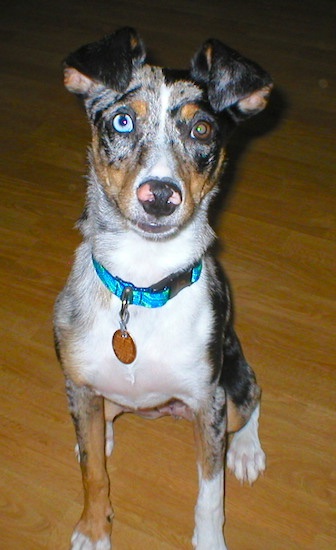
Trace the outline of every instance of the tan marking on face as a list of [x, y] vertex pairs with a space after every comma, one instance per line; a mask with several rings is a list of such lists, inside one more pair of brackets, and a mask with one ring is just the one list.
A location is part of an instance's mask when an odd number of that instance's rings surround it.
[[225, 163], [227, 158], [227, 153], [226, 151], [223, 147], [220, 151], [217, 161], [217, 165], [211, 179], [216, 182], [217, 182], [222, 175], [224, 171], [225, 167]]
[[179, 174], [185, 185], [185, 196], [184, 201], [186, 216], [187, 217], [191, 215], [196, 205], [198, 205], [207, 193], [209, 193], [214, 187], [223, 171], [226, 157], [226, 152], [224, 148], [220, 152], [217, 162], [216, 170], [210, 176], [207, 172], [203, 173], [199, 173], [189, 164], [185, 163], [181, 163], [179, 167]]
[[131, 108], [133, 109], [137, 116], [137, 117], [144, 118], [146, 117], [148, 110], [148, 106], [146, 102], [141, 100], [135, 100], [130, 103]]
[[193, 103], [188, 103], [181, 108], [181, 112], [180, 115], [182, 120], [188, 121], [192, 120], [199, 110], [199, 106]]
[[125, 159], [122, 163], [121, 167], [117, 168], [113, 165], [109, 165], [102, 157], [98, 143], [98, 135], [96, 134], [93, 138], [92, 145], [94, 165], [97, 173], [107, 195], [116, 201], [121, 212], [128, 218], [130, 201], [133, 191], [134, 182], [141, 168], [135, 159], [131, 156]]
[[122, 169], [117, 169], [112, 166], [100, 166], [97, 170], [105, 188], [106, 194], [116, 201], [121, 212], [128, 218], [130, 201], [133, 192], [134, 182], [140, 170], [140, 166], [133, 166], [131, 170], [126, 160], [125, 161]]

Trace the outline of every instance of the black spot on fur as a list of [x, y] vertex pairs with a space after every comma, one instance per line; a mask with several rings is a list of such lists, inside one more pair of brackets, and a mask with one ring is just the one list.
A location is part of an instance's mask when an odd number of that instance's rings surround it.
[[104, 135], [100, 135], [99, 138], [99, 143], [104, 152], [106, 157], [109, 158], [110, 152], [110, 140], [108, 136]]
[[211, 340], [208, 346], [208, 351], [212, 366], [213, 366], [211, 383], [219, 379], [219, 385], [223, 387], [235, 405], [240, 408], [249, 407], [259, 396], [259, 388], [256, 384], [254, 372], [245, 359], [239, 340], [235, 332], [233, 324], [233, 312], [231, 309], [232, 300], [229, 287], [224, 273], [219, 264], [215, 265], [215, 273], [212, 278], [212, 282], [213, 286], [211, 295], [215, 324]]
[[252, 369], [247, 362], [245, 358], [238, 338], [232, 326], [226, 332], [224, 344], [224, 358], [222, 376], [223, 383], [228, 393], [234, 404], [238, 407], [248, 406], [257, 396], [255, 395], [258, 390], [254, 373]]
[[213, 265], [214, 272], [211, 276], [211, 280], [210, 297], [212, 305], [214, 320], [214, 328], [208, 346], [208, 352], [212, 369], [212, 375], [211, 382], [213, 382], [219, 378], [222, 369], [223, 359], [223, 342], [225, 326], [225, 322], [228, 309], [230, 306], [227, 299], [226, 289], [227, 283], [225, 276], [218, 262]]
[[214, 402], [213, 406], [214, 416], [211, 426], [215, 435], [217, 441], [218, 440], [224, 435], [225, 425], [223, 422], [224, 417], [225, 419], [226, 411], [226, 400], [224, 400], [222, 404], [219, 404], [215, 402], [215, 396], [214, 398]]
[[200, 153], [196, 155], [195, 159], [197, 168], [196, 168], [198, 173], [201, 173], [205, 171], [211, 163], [213, 156], [209, 153]]

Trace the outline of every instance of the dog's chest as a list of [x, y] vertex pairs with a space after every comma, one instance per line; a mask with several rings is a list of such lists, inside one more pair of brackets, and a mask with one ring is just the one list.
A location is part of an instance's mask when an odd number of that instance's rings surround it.
[[136, 358], [130, 365], [124, 364], [116, 357], [112, 345], [112, 336], [119, 327], [118, 317], [120, 302], [113, 297], [111, 307], [97, 312], [92, 326], [81, 345], [81, 362], [86, 380], [98, 393], [123, 407], [137, 409], [155, 407], [175, 397], [192, 407], [201, 399], [209, 380], [208, 343], [212, 328], [212, 318], [210, 306], [202, 301], [202, 296], [189, 287], [162, 308], [150, 309], [130, 305], [130, 318], [127, 328], [136, 345]]

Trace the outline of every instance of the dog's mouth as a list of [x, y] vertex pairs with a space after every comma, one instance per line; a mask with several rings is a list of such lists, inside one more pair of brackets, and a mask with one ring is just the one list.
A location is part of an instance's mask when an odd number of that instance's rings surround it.
[[152, 221], [150, 222], [142, 222], [138, 221], [135, 225], [141, 232], [149, 235], [158, 236], [162, 235], [163, 236], [167, 236], [175, 231], [177, 229], [171, 225], [167, 225], [157, 222]]

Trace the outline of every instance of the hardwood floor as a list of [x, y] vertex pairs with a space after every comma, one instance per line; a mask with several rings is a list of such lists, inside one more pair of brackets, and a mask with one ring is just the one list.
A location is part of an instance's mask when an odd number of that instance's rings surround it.
[[[0, 207], [1, 229], [0, 256], [0, 325], [2, 346], [0, 380], [0, 548], [4, 550], [67, 550], [70, 533], [81, 511], [82, 493], [79, 470], [73, 451], [74, 435], [64, 396], [62, 375], [53, 352], [51, 319], [54, 299], [64, 283], [79, 235], [72, 228], [84, 204], [85, 149], [89, 139], [88, 125], [77, 103], [62, 87], [61, 61], [68, 52], [123, 25], [136, 26], [161, 64], [183, 68], [200, 43], [214, 35], [258, 62], [272, 73], [276, 86], [269, 109], [238, 132], [230, 147], [231, 163], [226, 180], [233, 186], [228, 200], [218, 217], [217, 230], [222, 244], [221, 255], [235, 292], [237, 327], [248, 358], [254, 366], [263, 389], [261, 436], [268, 458], [268, 472], [252, 488], [242, 486], [229, 474], [226, 484], [226, 539], [231, 550], [336, 550], [335, 475], [336, 444], [335, 379], [335, 216], [336, 206], [335, 165], [335, 26], [336, 12], [334, 0], [263, 0], [245, 1], [137, 0], [84, 2], [59, 0], [1, 1], [1, 98]], [[116, 421], [116, 448], [109, 465], [113, 503], [115, 509], [114, 550], [178, 550], [190, 548], [197, 485], [192, 430], [188, 422], [167, 419], [151, 422], [128, 415]]]

